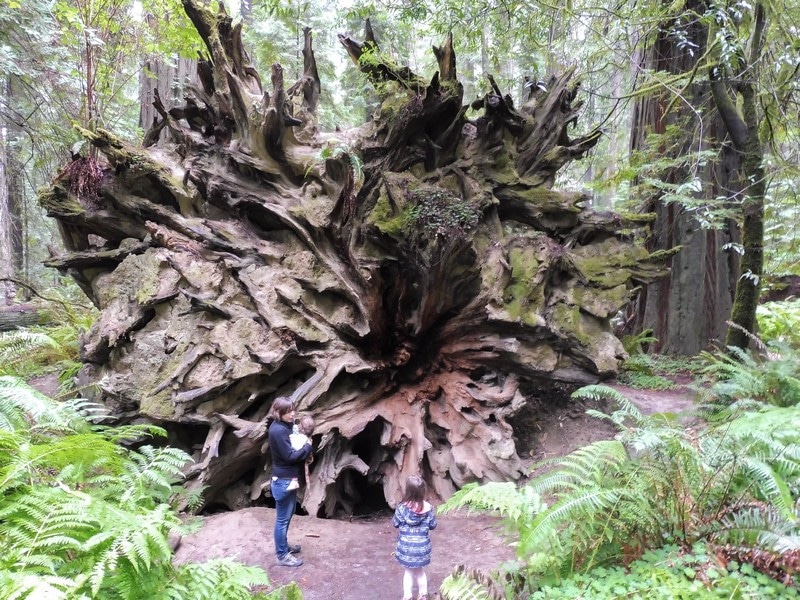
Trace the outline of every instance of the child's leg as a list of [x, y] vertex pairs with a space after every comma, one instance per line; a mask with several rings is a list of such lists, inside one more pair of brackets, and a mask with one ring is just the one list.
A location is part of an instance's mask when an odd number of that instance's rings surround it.
[[420, 597], [427, 595], [427, 578], [425, 570], [421, 568], [414, 570], [417, 571], [416, 576], [418, 591]]
[[413, 580], [412, 573], [413, 569], [406, 568], [404, 572], [403, 581], [403, 598], [408, 600], [412, 599], [412, 586]]

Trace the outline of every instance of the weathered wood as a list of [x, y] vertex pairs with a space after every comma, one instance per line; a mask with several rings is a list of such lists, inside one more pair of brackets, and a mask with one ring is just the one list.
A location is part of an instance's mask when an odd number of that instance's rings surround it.
[[46, 314], [32, 306], [16, 305], [10, 306], [0, 306], [0, 331], [11, 331], [20, 328], [28, 327], [39, 324], [43, 324], [46, 319]]
[[[610, 318], [627, 302], [636, 284], [659, 276], [662, 267], [625, 236], [629, 221], [588, 210], [585, 194], [551, 190], [556, 170], [594, 146], [598, 131], [572, 140], [566, 132], [577, 116], [571, 72], [540, 88], [519, 110], [491, 79], [492, 91], [480, 100], [481, 117], [467, 119], [450, 36], [435, 52], [440, 70], [428, 81], [384, 57], [369, 26], [364, 41], [339, 36], [349, 55], [374, 83], [383, 103], [372, 122], [334, 137], [318, 130], [315, 113], [320, 84], [308, 30], [304, 38], [304, 76], [285, 92], [282, 68], [274, 64], [269, 89], [264, 92], [241, 44], [240, 32], [227, 15], [183, 1], [210, 54], [197, 65], [202, 88], [189, 93], [184, 106], [158, 110], [158, 127], [169, 127], [172, 144], [156, 142], [147, 150], [128, 145], [107, 132], [83, 132], [108, 161], [92, 202], [75, 191], [69, 169], [41, 199], [69, 242], [71, 254], [52, 264], [70, 270], [103, 312], [85, 338], [82, 351], [104, 399], [124, 413], [157, 420], [195, 452], [187, 487], [205, 490], [205, 502], [234, 508], [258, 499], [271, 467], [264, 419], [276, 396], [293, 396], [299, 409], [316, 417], [315, 456], [302, 505], [312, 514], [329, 515], [352, 512], [375, 495], [394, 506], [407, 476], [420, 472], [441, 499], [469, 481], [512, 480], [523, 474], [510, 421], [532, 391], [557, 381], [580, 385], [613, 373], [625, 352], [610, 331]], [[102, 249], [88, 243], [99, 232], [105, 241]]]

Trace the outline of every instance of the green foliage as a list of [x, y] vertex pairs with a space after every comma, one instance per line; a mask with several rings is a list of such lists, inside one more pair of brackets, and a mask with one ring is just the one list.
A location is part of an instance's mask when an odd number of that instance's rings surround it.
[[62, 391], [69, 391], [72, 387], [74, 377], [82, 366], [79, 354], [79, 336], [90, 327], [97, 315], [97, 310], [77, 302], [64, 293], [55, 289], [50, 291], [48, 301], [40, 307], [45, 320], [53, 325], [38, 326], [6, 332], [0, 332], [0, 375], [8, 375], [29, 378], [51, 372], [58, 373]]
[[487, 512], [498, 515], [512, 523], [515, 528], [524, 526], [524, 522], [533, 514], [540, 512], [546, 508], [539, 495], [529, 488], [519, 488], [512, 482], [491, 482], [480, 486], [475, 483], [468, 484], [459, 490], [446, 502], [440, 506], [439, 510], [443, 513], [461, 508], [466, 508], [468, 512], [472, 511]]
[[644, 352], [644, 345], [654, 343], [659, 340], [653, 336], [653, 329], [646, 329], [635, 335], [626, 335], [621, 338], [621, 342], [625, 351], [630, 355], [641, 354]]
[[445, 600], [491, 600], [491, 597], [483, 585], [467, 576], [450, 574], [444, 579], [440, 588], [440, 592]]
[[651, 355], [640, 353], [631, 353], [629, 358], [622, 364], [621, 371], [617, 378], [618, 382], [629, 387], [637, 389], [666, 390], [675, 388], [674, 377], [681, 375], [688, 375], [692, 377], [699, 373], [702, 365], [698, 360], [687, 357], [659, 355]]
[[711, 413], [733, 404], [739, 405], [752, 402], [769, 404], [777, 406], [796, 406], [800, 400], [800, 356], [793, 348], [774, 342], [764, 346], [764, 352], [759, 354], [730, 346], [726, 352], [713, 353], [705, 352], [700, 356], [708, 363], [701, 371], [703, 379], [697, 389]]
[[48, 332], [48, 328], [33, 328], [29, 329], [21, 329], [8, 332], [0, 332], [0, 374], [28, 377], [45, 372], [51, 368], [59, 370], [70, 370], [77, 363], [76, 356], [69, 346], [61, 343]]
[[[759, 412], [742, 412], [708, 426], [688, 426], [665, 414], [646, 416], [617, 391], [605, 386], [588, 386], [574, 393], [577, 398], [612, 401], [618, 408], [609, 414], [588, 410], [591, 415], [612, 422], [619, 431], [616, 439], [596, 442], [559, 459], [539, 463], [533, 467], [540, 474], [518, 489], [507, 486], [470, 486], [442, 506], [444, 511], [464, 506], [505, 516], [504, 522], [514, 536], [522, 585], [528, 593], [541, 586], [556, 586], [538, 597], [585, 597], [610, 598], [665, 586], [679, 595], [662, 597], [700, 597], [719, 589], [706, 568], [703, 579], [690, 568], [658, 570], [660, 580], [646, 575], [648, 567], [639, 571], [629, 587], [620, 587], [622, 570], [611, 570], [598, 580], [598, 567], [612, 567], [640, 559], [646, 564], [653, 559], [647, 554], [667, 542], [687, 548], [699, 543], [728, 548], [728, 554], [737, 557], [767, 556], [760, 568], [791, 570], [792, 558], [800, 549], [796, 502], [800, 488], [800, 417], [790, 408], [763, 407]], [[725, 574], [725, 586], [742, 585], [738, 574]], [[764, 576], [764, 587], [776, 590], [782, 587]], [[684, 576], [690, 569], [700, 583]], [[564, 586], [563, 595], [557, 595], [558, 586]]]
[[798, 598], [800, 594], [795, 588], [788, 587], [758, 572], [748, 565], [732, 561], [723, 567], [715, 559], [713, 549], [703, 544], [696, 544], [689, 553], [673, 545], [650, 551], [626, 567], [599, 567], [588, 572], [576, 574], [559, 582], [543, 582], [527, 597], [533, 600], [573, 600], [577, 598], [590, 598], [594, 600], [610, 600], [622, 598], [639, 598], [671, 600], [703, 600], [736, 598], [758, 600], [768, 598]]
[[342, 158], [346, 160], [352, 173], [355, 184], [362, 184], [364, 179], [363, 166], [363, 162], [360, 157], [355, 153], [345, 144], [336, 140], [332, 140], [329, 144], [318, 152], [315, 156], [314, 163], [309, 166], [305, 173], [306, 177], [314, 167], [319, 165], [328, 160], [336, 160]]
[[206, 599], [210, 600], [251, 598], [251, 586], [269, 584], [264, 571], [226, 561], [213, 561], [203, 565], [174, 566], [167, 537], [170, 531], [182, 531], [183, 525], [171, 502], [175, 501], [175, 485], [182, 480], [182, 468], [191, 459], [184, 452], [171, 448], [140, 445], [136, 451], [121, 447], [120, 441], [141, 443], [146, 436], [165, 435], [159, 427], [136, 425], [114, 428], [99, 424], [107, 416], [100, 408], [85, 401], [58, 403], [36, 392], [19, 379], [0, 376], [0, 547], [0, 587], [8, 598], [50, 598], [54, 599], [83, 598], [143, 600]]
[[[253, 586], [270, 584], [265, 573], [261, 568], [245, 566], [226, 559], [216, 559], [203, 564], [186, 564], [178, 567], [175, 577], [158, 597], [167, 599], [176, 598], [185, 599], [200, 598], [234, 600], [246, 600], [256, 597], [250, 590]], [[287, 589], [269, 594], [266, 598], [277, 600], [284, 598], [291, 600], [295, 598], [301, 599], [303, 595], [297, 596], [297, 585], [293, 583]]]
[[479, 221], [479, 213], [465, 201], [443, 190], [420, 190], [411, 191], [412, 200], [414, 204], [411, 216], [413, 227], [421, 229], [431, 236], [449, 239], [457, 239], [472, 231]]
[[800, 299], [795, 299], [779, 302], [769, 302], [758, 306], [756, 313], [760, 338], [768, 343], [773, 342], [783, 343], [795, 349], [800, 349]]
[[643, 354], [634, 354], [622, 364], [622, 369], [617, 378], [618, 382], [629, 387], [636, 389], [665, 390], [672, 389], [676, 387], [672, 381], [659, 374], [655, 373], [655, 364], [653, 360], [649, 355]]

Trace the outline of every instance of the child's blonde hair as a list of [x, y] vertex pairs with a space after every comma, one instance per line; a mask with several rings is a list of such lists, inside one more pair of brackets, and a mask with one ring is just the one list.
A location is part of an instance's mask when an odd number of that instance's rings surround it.
[[408, 478], [406, 484], [405, 495], [403, 501], [409, 508], [418, 513], [422, 512], [424, 505], [427, 489], [425, 481], [420, 476], [413, 475]]

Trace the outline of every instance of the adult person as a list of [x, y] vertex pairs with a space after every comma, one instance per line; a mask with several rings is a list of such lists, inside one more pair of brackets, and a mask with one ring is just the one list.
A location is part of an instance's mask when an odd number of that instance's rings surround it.
[[295, 411], [291, 398], [279, 397], [274, 400], [268, 416], [269, 422], [268, 436], [273, 465], [271, 483], [271, 492], [276, 504], [276, 517], [274, 531], [274, 539], [276, 554], [276, 564], [281, 566], [296, 567], [303, 565], [303, 561], [295, 556], [301, 549], [300, 545], [288, 545], [288, 529], [295, 510], [297, 494], [297, 489], [289, 489], [292, 479], [300, 477], [306, 458], [310, 455], [312, 448], [310, 440], [298, 450], [292, 448], [290, 438], [295, 417]]

